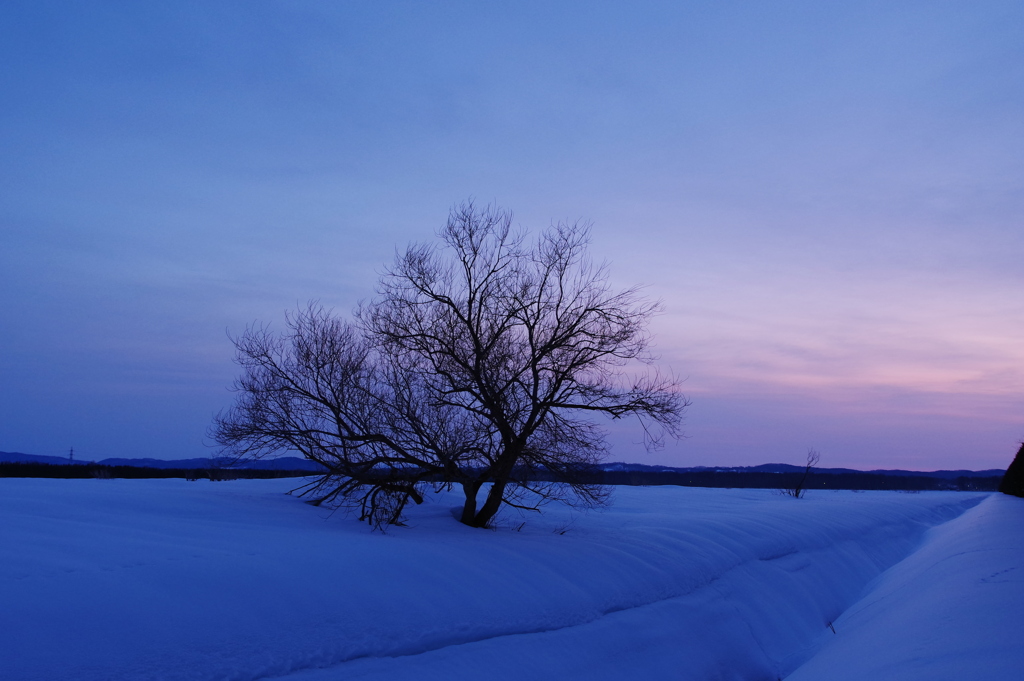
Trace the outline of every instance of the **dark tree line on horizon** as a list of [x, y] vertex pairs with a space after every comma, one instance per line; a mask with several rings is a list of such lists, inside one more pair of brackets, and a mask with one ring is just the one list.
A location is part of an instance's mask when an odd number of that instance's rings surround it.
[[190, 480], [208, 479], [216, 481], [242, 479], [268, 479], [301, 477], [310, 475], [309, 470], [265, 469], [225, 468], [214, 467], [206, 468], [194, 468], [154, 467], [123, 465], [108, 465], [93, 463], [60, 464], [29, 462], [0, 462], [0, 477], [19, 478], [107, 479], [141, 479], [182, 478]]
[[[1001, 491], [1002, 476], [965, 476], [946, 478], [900, 474], [894, 475], [865, 472], [819, 473], [804, 477], [803, 472], [723, 471], [713, 470], [689, 471], [631, 470], [627, 471], [605, 470], [596, 467], [576, 472], [576, 476], [589, 484], [605, 486], [677, 486], [692, 487], [788, 490], [804, 480], [804, 490], [975, 491]], [[74, 465], [22, 462], [0, 463], [0, 477], [85, 479], [94, 478], [119, 478], [132, 479], [171, 478], [223, 480], [248, 479], [304, 478], [316, 475], [306, 470], [278, 470], [206, 468], [199, 469], [139, 467], [135, 466], [88, 464]], [[533, 472], [545, 482], [558, 483], [557, 477]], [[530, 473], [518, 470], [517, 477], [524, 477]], [[441, 477], [427, 482], [442, 483]]]

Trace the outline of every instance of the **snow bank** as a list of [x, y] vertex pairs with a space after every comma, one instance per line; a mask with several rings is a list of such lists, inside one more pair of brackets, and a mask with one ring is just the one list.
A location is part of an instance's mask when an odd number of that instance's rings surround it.
[[1024, 499], [995, 494], [954, 521], [930, 531], [924, 546], [883, 575], [868, 595], [835, 622], [836, 635], [827, 637], [823, 650], [786, 681], [864, 681], [961, 681], [965, 679], [1016, 680], [1024, 677], [1024, 550]]
[[506, 517], [497, 532], [473, 530], [451, 519], [457, 496], [440, 494], [412, 512], [410, 525], [381, 536], [341, 514], [331, 515], [283, 494], [295, 481], [67, 480], [0, 480], [0, 679], [253, 679], [286, 675], [290, 681], [365, 678], [608, 678], [777, 679], [813, 655], [827, 626], [858, 598], [865, 584], [915, 549], [926, 529], [954, 518], [981, 501], [985, 495], [957, 493], [818, 492], [798, 501], [761, 490], [620, 488], [610, 511], [582, 516], [555, 506], [541, 517]]

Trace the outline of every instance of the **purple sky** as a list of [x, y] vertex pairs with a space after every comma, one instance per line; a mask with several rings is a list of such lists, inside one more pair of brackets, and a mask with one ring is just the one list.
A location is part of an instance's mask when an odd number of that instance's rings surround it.
[[315, 298], [344, 312], [372, 294], [376, 274], [400, 246], [432, 237], [451, 205], [469, 197], [510, 207], [524, 227], [543, 228], [553, 220], [585, 218], [594, 222], [593, 255], [611, 261], [616, 283], [645, 283], [667, 310], [653, 322], [663, 366], [687, 378], [689, 438], [652, 455], [633, 445], [636, 431], [612, 432], [613, 459], [686, 466], [802, 462], [808, 446], [822, 451], [822, 465], [924, 469], [1006, 467], [1024, 433], [1024, 5], [1019, 2], [633, 2], [466, 2], [445, 2], [4, 3], [0, 11], [0, 402], [0, 450], [55, 455], [181, 458], [211, 455], [203, 440], [212, 415], [229, 404], [235, 370], [228, 336], [256, 319], [280, 324], [284, 311]]

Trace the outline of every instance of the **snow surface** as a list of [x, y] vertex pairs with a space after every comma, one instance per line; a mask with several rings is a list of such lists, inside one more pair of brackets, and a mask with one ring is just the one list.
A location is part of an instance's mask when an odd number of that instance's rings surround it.
[[1024, 680], [1024, 530], [1024, 499], [995, 494], [957, 519], [930, 531], [925, 545], [882, 576], [869, 594], [835, 622], [836, 635], [831, 637], [819, 653], [789, 678], [793, 681], [831, 680], [838, 681], [925, 679], [929, 681], [962, 681], [966, 679]]
[[[0, 679], [285, 679], [293, 681], [356, 679], [779, 679], [796, 670], [793, 679], [947, 678], [938, 674], [918, 676], [922, 657], [950, 652], [967, 668], [997, 671], [948, 677], [1001, 679], [1022, 658], [1005, 644], [1020, 627], [1022, 543], [1005, 541], [1024, 519], [1022, 501], [971, 493], [815, 492], [800, 501], [764, 490], [715, 490], [670, 487], [618, 489], [611, 510], [584, 515], [553, 505], [542, 516], [506, 514], [496, 531], [467, 529], [451, 517], [458, 494], [437, 494], [411, 512], [409, 526], [379, 534], [341, 513], [330, 514], [284, 494], [297, 481], [70, 480], [2, 479], [0, 494]], [[893, 633], [928, 624], [919, 649]], [[884, 678], [871, 664], [903, 665]], [[999, 628], [1010, 632], [988, 646]], [[864, 587], [881, 576], [865, 600]]]

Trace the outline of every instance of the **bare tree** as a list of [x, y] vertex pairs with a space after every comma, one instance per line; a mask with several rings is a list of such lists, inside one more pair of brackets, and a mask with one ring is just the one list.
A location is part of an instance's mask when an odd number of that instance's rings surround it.
[[[533, 509], [552, 498], [587, 507], [602, 503], [606, 492], [580, 474], [605, 455], [604, 434], [594, 417], [638, 417], [648, 447], [658, 446], [665, 436], [678, 437], [682, 412], [687, 405], [675, 379], [635, 365], [652, 362], [646, 323], [658, 308], [635, 288], [612, 291], [606, 265], [596, 265], [587, 257], [588, 228], [579, 224], [553, 226], [528, 243], [527, 234], [513, 230], [510, 212], [466, 204], [455, 208], [439, 234], [441, 245], [411, 245], [381, 277], [377, 298], [357, 310], [355, 323], [345, 323], [314, 305], [289, 318], [289, 334], [276, 338], [263, 327], [251, 328], [235, 343], [244, 374], [235, 384], [240, 396], [232, 409], [214, 422], [213, 437], [227, 450], [239, 456], [265, 456], [280, 450], [295, 450], [325, 466], [328, 472], [308, 489], [316, 503], [357, 501], [364, 518], [377, 524], [398, 522], [408, 499], [420, 503], [426, 484], [460, 484], [466, 496], [461, 522], [484, 528], [503, 504]], [[490, 487], [481, 505], [477, 495], [488, 482]]]
[[788, 488], [781, 490], [783, 494], [797, 498], [802, 498], [806, 491], [806, 485], [810, 474], [812, 470], [820, 462], [820, 453], [811, 447], [808, 452], [804, 470], [800, 478], [792, 488]]

